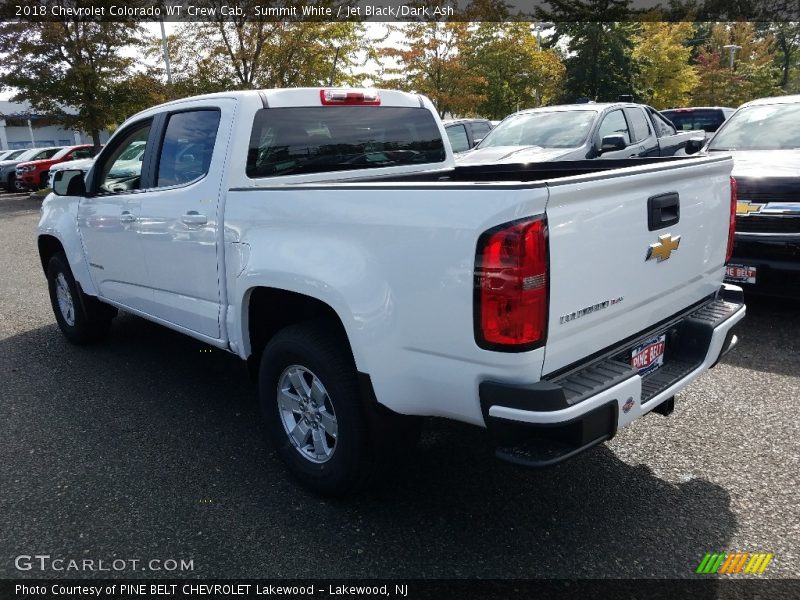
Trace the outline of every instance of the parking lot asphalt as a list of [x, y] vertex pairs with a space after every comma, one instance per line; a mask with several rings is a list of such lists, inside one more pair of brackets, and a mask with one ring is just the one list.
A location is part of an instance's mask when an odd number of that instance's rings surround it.
[[0, 577], [59, 577], [65, 573], [16, 570], [15, 556], [44, 554], [67, 559], [192, 560], [192, 572], [119, 572], [115, 576], [280, 577], [470, 577], [493, 578], [578, 577], [691, 577], [706, 552], [772, 552], [775, 556], [763, 577], [796, 578], [800, 573], [800, 303], [748, 298], [748, 315], [737, 331], [741, 344], [723, 362], [679, 395], [671, 417], [649, 416], [620, 432], [612, 441], [559, 466], [543, 471], [522, 470], [496, 461], [480, 429], [439, 421], [427, 423], [419, 449], [383, 484], [357, 498], [332, 502], [314, 497], [290, 482], [263, 436], [254, 400], [256, 391], [239, 359], [133, 316], [118, 317], [109, 340], [88, 348], [71, 347], [61, 335], [52, 316], [34, 236], [40, 202], [20, 195], [0, 195]]

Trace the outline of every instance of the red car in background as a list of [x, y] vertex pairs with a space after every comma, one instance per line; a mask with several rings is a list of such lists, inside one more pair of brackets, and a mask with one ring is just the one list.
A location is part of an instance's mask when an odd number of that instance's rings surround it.
[[85, 144], [65, 147], [51, 157], [47, 159], [25, 162], [21, 163], [16, 166], [16, 179], [20, 186], [25, 189], [35, 190], [46, 187], [48, 183], [48, 171], [51, 166], [58, 163], [85, 158], [90, 158], [94, 156], [94, 147], [90, 144]]

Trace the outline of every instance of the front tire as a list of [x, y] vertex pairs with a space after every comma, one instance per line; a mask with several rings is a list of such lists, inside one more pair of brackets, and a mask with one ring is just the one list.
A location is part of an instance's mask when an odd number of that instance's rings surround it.
[[259, 373], [259, 394], [262, 413], [272, 442], [278, 454], [293, 476], [314, 492], [329, 496], [343, 495], [363, 487], [373, 471], [375, 464], [367, 424], [363, 410], [355, 365], [345, 340], [323, 321], [289, 326], [274, 336], [263, 353]]
[[70, 342], [80, 345], [91, 343], [103, 337], [109, 331], [113, 317], [118, 313], [116, 309], [82, 293], [72, 274], [65, 255], [59, 252], [49, 259], [47, 271], [48, 289], [55, 317], [61, 331]]

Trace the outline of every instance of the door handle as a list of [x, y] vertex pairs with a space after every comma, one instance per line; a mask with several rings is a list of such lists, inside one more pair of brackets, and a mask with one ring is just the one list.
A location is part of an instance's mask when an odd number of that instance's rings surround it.
[[208, 220], [206, 215], [201, 214], [196, 211], [189, 211], [181, 217], [182, 222], [187, 225], [205, 225]]
[[134, 223], [137, 219], [137, 217], [128, 211], [123, 211], [119, 217], [119, 221], [124, 224]]

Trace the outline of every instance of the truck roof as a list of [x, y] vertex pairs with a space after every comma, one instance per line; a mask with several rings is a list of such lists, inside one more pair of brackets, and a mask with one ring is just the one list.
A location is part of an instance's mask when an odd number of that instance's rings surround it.
[[744, 104], [740, 107], [760, 105], [794, 103], [800, 103], [800, 95], [786, 95], [784, 96], [779, 96], [757, 99]]
[[735, 108], [724, 106], [692, 106], [690, 107], [674, 107], [660, 110], [659, 112], [679, 111], [683, 112], [687, 112], [697, 110], [735, 110]]
[[188, 97], [174, 100], [151, 107], [132, 116], [136, 116], [154, 110], [177, 105], [190, 101], [209, 99], [232, 98], [236, 99], [253, 98], [259, 98], [265, 107], [277, 108], [282, 107], [315, 106], [322, 106], [321, 93], [327, 90], [335, 90], [358, 94], [377, 93], [380, 106], [407, 107], [426, 107], [420, 95], [396, 90], [367, 88], [331, 87], [318, 87], [292, 88], [278, 88], [258, 90], [233, 90]]
[[521, 110], [517, 114], [525, 114], [535, 112], [544, 112], [565, 111], [584, 110], [600, 112], [609, 108], [636, 107], [643, 107], [647, 105], [628, 102], [610, 102], [608, 103], [580, 103], [557, 105], [539, 107]]

